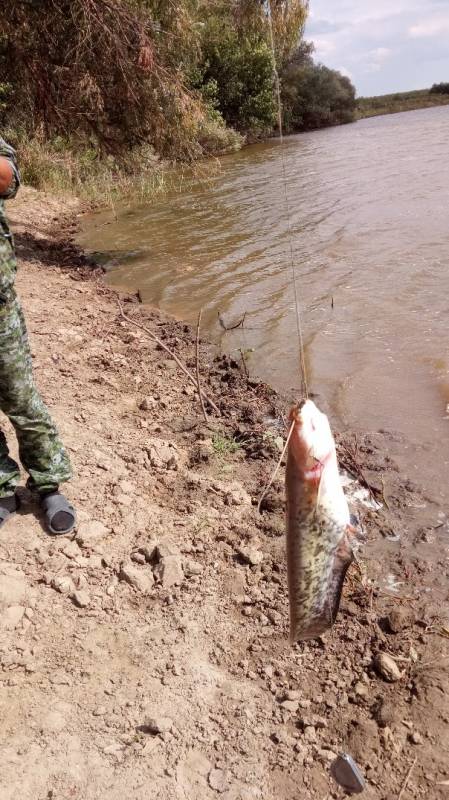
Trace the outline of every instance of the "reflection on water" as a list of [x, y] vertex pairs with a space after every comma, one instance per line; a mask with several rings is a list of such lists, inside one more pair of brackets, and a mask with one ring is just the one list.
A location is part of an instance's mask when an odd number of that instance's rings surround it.
[[[339, 425], [361, 430], [385, 428], [403, 433], [413, 445], [394, 454], [441, 493], [447, 492], [444, 474], [448, 464], [449, 345], [448, 340], [449, 296], [449, 106], [366, 120], [352, 125], [288, 138], [284, 144], [296, 266], [305, 331], [310, 384]], [[110, 282], [141, 291], [144, 300], [192, 322], [203, 307], [203, 333], [223, 338], [223, 349], [251, 351], [251, 370], [284, 391], [299, 388], [297, 342], [279, 142], [272, 141], [224, 158], [220, 174], [149, 204], [123, 207], [116, 218], [105, 211], [87, 219], [81, 243], [110, 255]], [[218, 312], [230, 324], [246, 313], [245, 327], [224, 334], [218, 322]]]

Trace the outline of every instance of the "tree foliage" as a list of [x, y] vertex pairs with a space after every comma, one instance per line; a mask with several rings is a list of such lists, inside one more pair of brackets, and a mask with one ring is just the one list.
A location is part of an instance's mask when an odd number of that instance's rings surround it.
[[273, 77], [272, 52], [266, 40], [257, 31], [243, 32], [237, 27], [231, 24], [231, 20], [224, 15], [216, 15], [208, 18], [203, 31], [201, 58], [192, 77], [193, 82], [220, 113], [228, 124], [240, 131], [252, 134], [266, 133], [271, 131], [275, 117], [275, 100], [273, 92]]
[[442, 82], [437, 84], [433, 84], [429, 91], [432, 94], [448, 94], [449, 96], [449, 83], [447, 82]]
[[355, 89], [350, 80], [337, 71], [328, 68], [321, 64], [314, 64], [312, 57], [313, 47], [307, 43], [302, 43], [287, 63], [282, 72], [282, 95], [284, 111], [284, 123], [287, 131], [302, 131], [346, 123], [354, 121], [356, 108]]
[[277, 66], [282, 78], [287, 120], [290, 129], [301, 129], [344, 121], [350, 117], [351, 86], [348, 80], [323, 67], [315, 67], [302, 40], [308, 0], [237, 0], [17, 0], [2, 7], [2, 31], [0, 35], [0, 111], [4, 122], [31, 135], [39, 131], [41, 139], [80, 140], [95, 152], [118, 153], [150, 143], [162, 156], [192, 160], [210, 152], [219, 152], [238, 145], [239, 133], [250, 136], [268, 134], [275, 128], [276, 95], [274, 90], [272, 36]]
[[[189, 155], [190, 146], [200, 134], [200, 128], [205, 116], [200, 101], [185, 86], [180, 66], [183, 48], [167, 42], [165, 36], [154, 22], [147, 3], [112, 0], [28, 0], [8, 5], [2, 10], [4, 39], [0, 57], [2, 69], [12, 86], [11, 112], [14, 122], [35, 129], [40, 125], [47, 135], [77, 133], [93, 138], [109, 151], [150, 139], [160, 152], [167, 154]], [[171, 38], [176, 37], [176, 31], [170, 31]]]

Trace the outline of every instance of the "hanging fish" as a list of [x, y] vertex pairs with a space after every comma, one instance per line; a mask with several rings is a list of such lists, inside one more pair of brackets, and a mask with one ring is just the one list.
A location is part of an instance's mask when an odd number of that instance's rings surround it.
[[287, 564], [290, 613], [290, 642], [316, 638], [333, 625], [338, 611], [343, 584], [346, 572], [354, 557], [351, 542], [356, 532], [351, 523], [350, 513], [340, 480], [335, 444], [327, 418], [309, 398], [290, 412], [292, 427], [288, 445], [286, 478], [287, 520]]

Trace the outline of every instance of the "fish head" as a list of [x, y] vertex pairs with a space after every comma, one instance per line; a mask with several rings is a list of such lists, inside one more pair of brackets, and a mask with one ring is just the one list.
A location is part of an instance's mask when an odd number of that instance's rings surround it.
[[335, 458], [335, 445], [330, 426], [327, 416], [320, 411], [312, 400], [308, 399], [292, 408], [290, 415], [290, 419], [294, 425], [289, 444], [289, 452], [304, 480], [313, 484], [319, 484], [326, 465], [330, 460]]

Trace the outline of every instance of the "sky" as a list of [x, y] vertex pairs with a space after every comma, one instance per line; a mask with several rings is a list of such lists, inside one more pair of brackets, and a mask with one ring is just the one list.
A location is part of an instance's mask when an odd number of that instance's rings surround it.
[[340, 71], [350, 77], [360, 97], [429, 87], [434, 83], [449, 82], [449, 0], [310, 0], [309, 18], [306, 27], [305, 38], [315, 43], [315, 60]]

